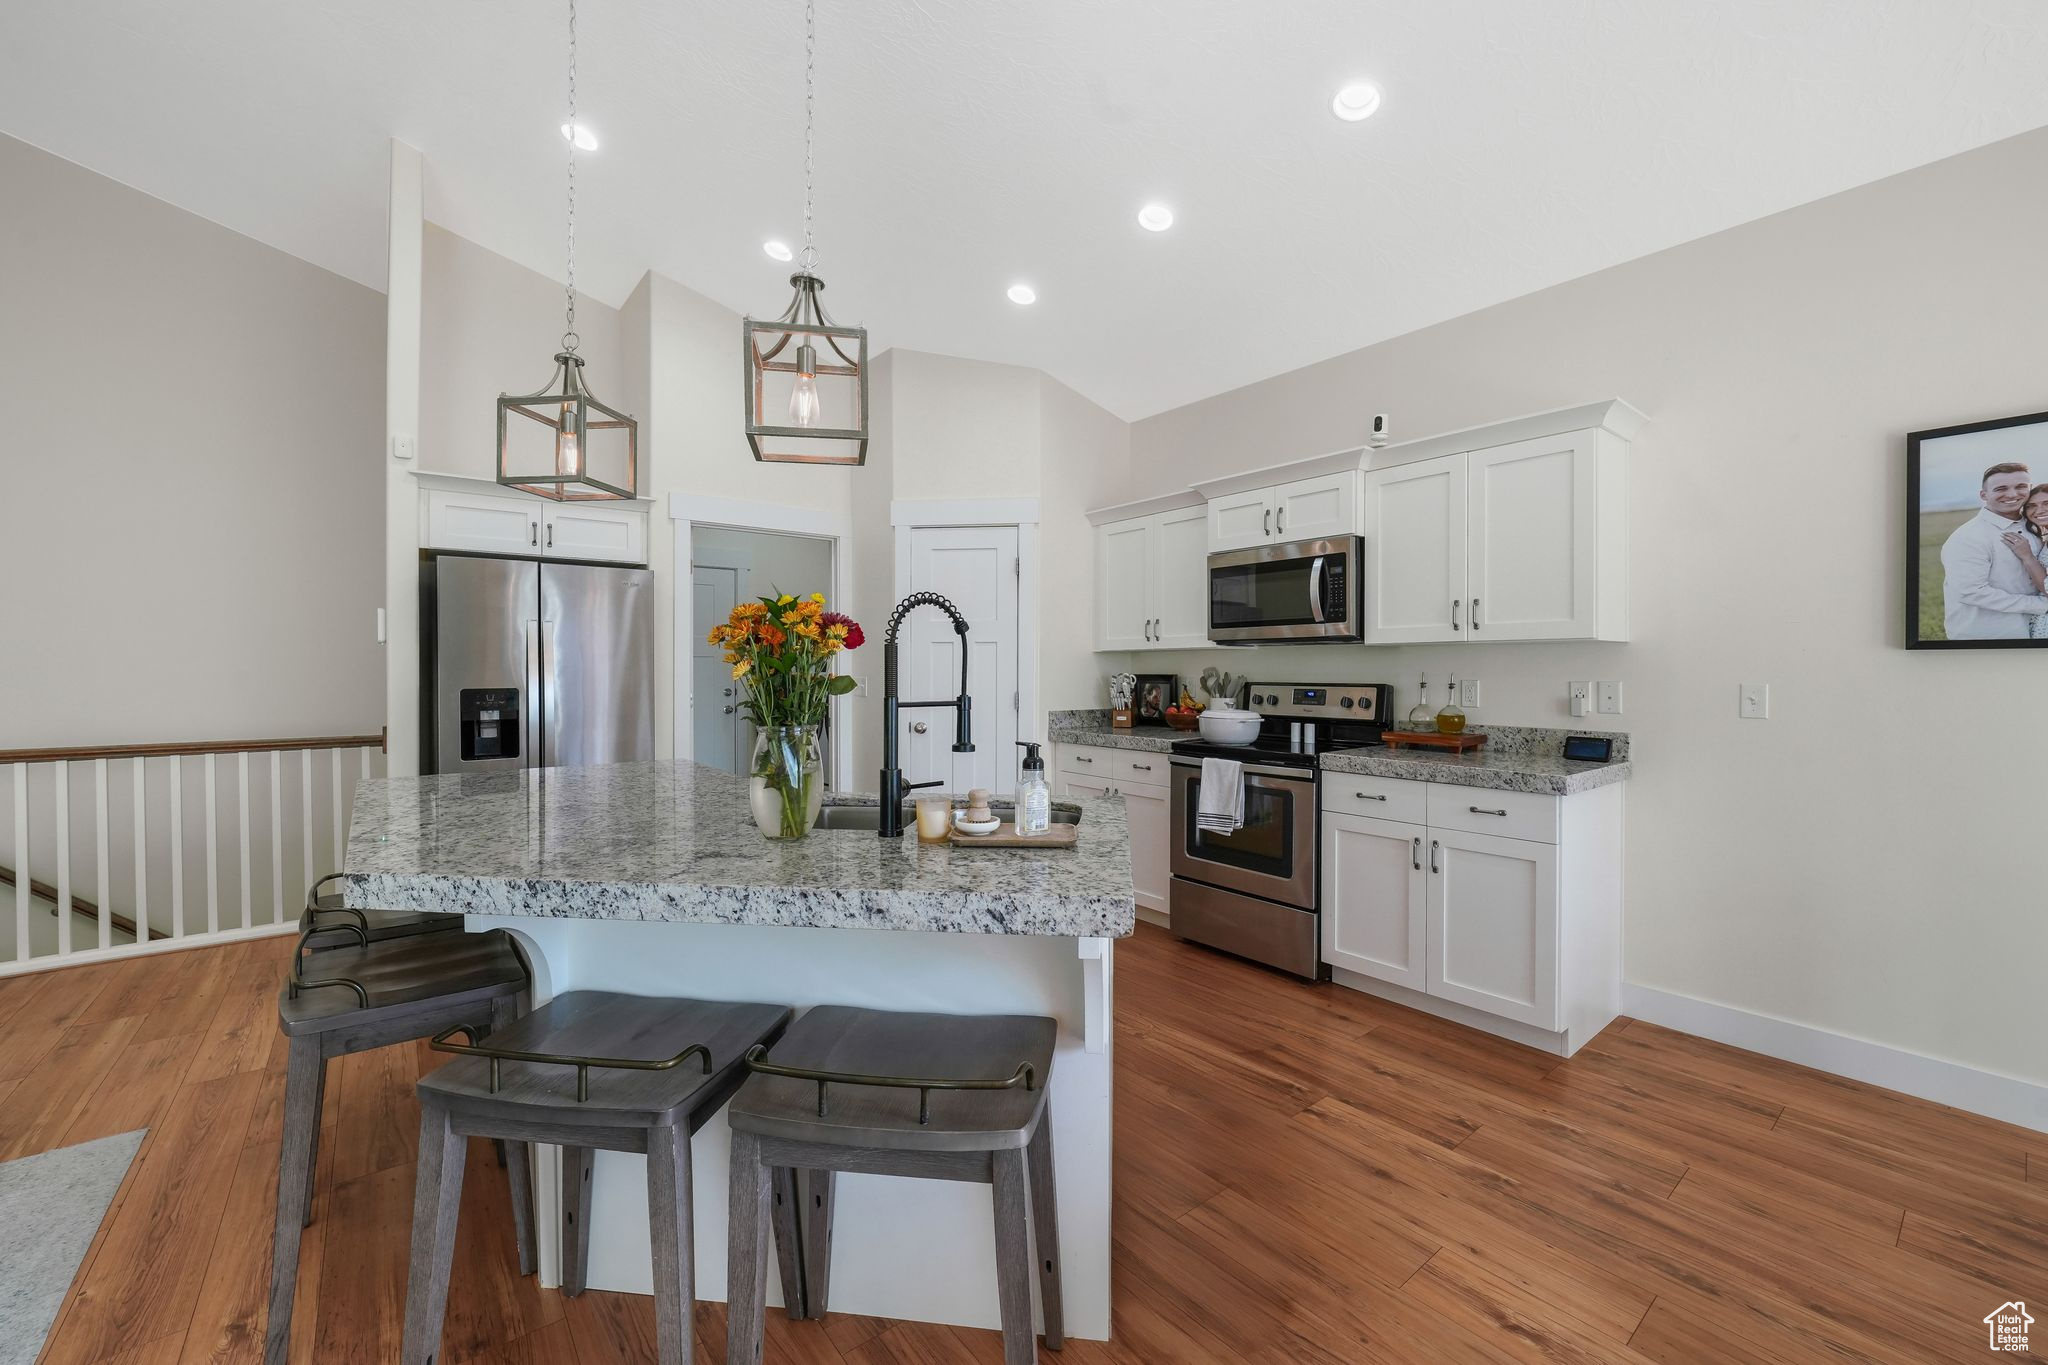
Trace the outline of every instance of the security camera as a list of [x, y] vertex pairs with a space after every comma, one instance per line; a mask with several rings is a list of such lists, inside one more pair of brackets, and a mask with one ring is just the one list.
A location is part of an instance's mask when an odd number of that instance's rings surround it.
[[1369, 445], [1373, 448], [1381, 448], [1389, 444], [1389, 415], [1383, 413], [1374, 415], [1371, 422]]

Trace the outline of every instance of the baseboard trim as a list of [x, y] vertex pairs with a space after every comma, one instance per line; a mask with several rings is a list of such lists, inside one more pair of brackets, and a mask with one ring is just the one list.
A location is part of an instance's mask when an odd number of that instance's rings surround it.
[[2048, 1132], [2048, 1086], [1733, 1007], [1631, 983], [1622, 984], [1623, 1013], [1671, 1029], [2042, 1132]]
[[1147, 904], [1141, 901], [1135, 904], [1136, 918], [1162, 928], [1170, 928], [1170, 912]]
[[170, 938], [113, 946], [106, 949], [79, 949], [66, 956], [45, 955], [23, 960], [0, 961], [0, 978], [45, 971], [87, 966], [128, 958], [191, 950], [298, 932], [299, 924], [296, 916], [287, 922], [211, 932], [198, 931], [181, 938]]

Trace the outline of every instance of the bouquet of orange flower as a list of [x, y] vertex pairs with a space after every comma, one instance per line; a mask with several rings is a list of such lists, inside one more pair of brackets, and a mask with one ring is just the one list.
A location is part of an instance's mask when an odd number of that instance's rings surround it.
[[852, 692], [856, 680], [831, 671], [836, 655], [864, 644], [864, 632], [850, 617], [826, 610], [822, 592], [803, 597], [779, 594], [736, 605], [727, 622], [710, 630], [707, 642], [723, 647], [733, 678], [745, 686], [741, 708], [758, 727], [750, 775], [755, 820], [770, 838], [799, 838], [808, 833], [822, 799], [817, 728], [827, 717], [830, 698]]

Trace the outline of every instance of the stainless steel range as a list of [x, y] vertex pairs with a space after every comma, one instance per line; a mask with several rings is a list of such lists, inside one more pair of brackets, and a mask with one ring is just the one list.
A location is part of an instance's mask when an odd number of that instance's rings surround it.
[[[1248, 705], [1263, 716], [1260, 735], [1249, 745], [1222, 745], [1195, 738], [1172, 745], [1170, 918], [1175, 934], [1315, 980], [1326, 975], [1320, 960], [1319, 772], [1322, 755], [1382, 743], [1391, 696], [1388, 685], [1253, 684]], [[1196, 824], [1203, 757], [1229, 758], [1244, 764], [1244, 825], [1230, 835], [1203, 831]]]

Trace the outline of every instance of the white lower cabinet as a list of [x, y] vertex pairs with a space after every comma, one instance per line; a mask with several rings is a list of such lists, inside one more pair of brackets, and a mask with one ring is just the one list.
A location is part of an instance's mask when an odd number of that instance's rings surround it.
[[1427, 879], [1422, 862], [1429, 835], [1426, 826], [1343, 814], [1325, 814], [1321, 828], [1324, 886], [1334, 892], [1321, 922], [1323, 960], [1329, 964], [1417, 990], [1425, 990], [1427, 973], [1426, 934]]
[[1167, 913], [1170, 887], [1170, 787], [1167, 780], [1167, 755], [1066, 744], [1057, 746], [1055, 794], [1090, 796], [1119, 795], [1124, 798], [1131, 850], [1134, 899], [1140, 907], [1163, 915]]
[[[1427, 810], [1427, 824], [1355, 814], [1363, 799], [1327, 805], [1322, 817], [1322, 956], [1341, 982], [1568, 1056], [1619, 1014], [1623, 803], [1621, 784], [1562, 798], [1374, 778], [1373, 799], [1385, 794], [1390, 810]], [[1407, 801], [1393, 788], [1404, 784], [1427, 792]], [[1478, 832], [1491, 821], [1522, 836]], [[1324, 783], [1341, 785], [1342, 775], [1330, 773]]]

